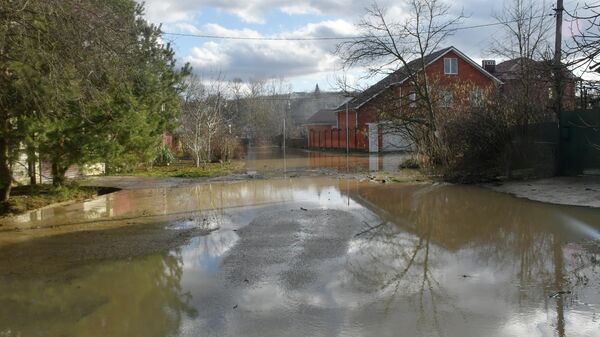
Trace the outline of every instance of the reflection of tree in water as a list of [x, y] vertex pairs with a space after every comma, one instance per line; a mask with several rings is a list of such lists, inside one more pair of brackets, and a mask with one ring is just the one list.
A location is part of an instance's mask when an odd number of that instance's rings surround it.
[[128, 261], [118, 261], [104, 262], [68, 271], [60, 275], [49, 275], [41, 278], [12, 280], [8, 282], [0, 282], [0, 336], [32, 336], [41, 331], [50, 336], [169, 336], [177, 334], [183, 316], [194, 317], [198, 314], [189, 304], [190, 295], [182, 293], [180, 284], [183, 264], [179, 250], [175, 250]]
[[[397, 295], [417, 294], [420, 327], [429, 324], [439, 332], [438, 307], [443, 304], [452, 305], [452, 300], [436, 278], [434, 271], [444, 259], [444, 255], [455, 254], [473, 259], [477, 265], [495, 269], [495, 273], [502, 274], [509, 272], [508, 279], [517, 279], [518, 289], [507, 283], [507, 296], [516, 295], [518, 303], [548, 303], [549, 294], [586, 283], [585, 277], [578, 276], [577, 270], [583, 268], [589, 271], [589, 267], [594, 264], [594, 259], [585, 254], [579, 256], [579, 269], [572, 262], [565, 266], [563, 247], [566, 233], [561, 215], [564, 210], [530, 202], [525, 202], [479, 189], [450, 186], [434, 187], [408, 186], [401, 188], [389, 188], [382, 192], [382, 187], [368, 187], [357, 191], [353, 198], [379, 214], [381, 218], [396, 225], [381, 226], [362, 235], [357, 240], [359, 256], [351, 267], [355, 280], [366, 289], [378, 289], [385, 293], [390, 304]], [[566, 295], [556, 297], [557, 332], [561, 336], [565, 335], [564, 308]], [[589, 216], [588, 212], [583, 214], [576, 213], [580, 216]], [[569, 282], [572, 277], [575, 283]]]
[[357, 250], [359, 255], [355, 262], [350, 262], [349, 269], [357, 283], [358, 287], [367, 292], [377, 291], [385, 297], [386, 312], [391, 313], [391, 306], [398, 297], [406, 297], [415, 303], [418, 310], [417, 328], [423, 334], [427, 334], [429, 329], [433, 329], [437, 334], [441, 335], [439, 319], [438, 306], [443, 305], [453, 307], [451, 299], [432, 271], [432, 264], [434, 260], [430, 258], [432, 253], [431, 238], [432, 226], [419, 227], [421, 231], [416, 235], [409, 235], [399, 232], [392, 223], [380, 226], [361, 235], [361, 239], [357, 241], [358, 245]]

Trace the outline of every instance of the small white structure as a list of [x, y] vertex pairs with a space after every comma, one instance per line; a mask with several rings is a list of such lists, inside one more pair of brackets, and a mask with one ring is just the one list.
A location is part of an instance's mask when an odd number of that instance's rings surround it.
[[388, 129], [386, 130], [385, 123], [368, 123], [368, 132], [369, 152], [390, 152], [409, 151], [413, 151], [414, 147], [411, 141], [406, 136], [399, 132]]

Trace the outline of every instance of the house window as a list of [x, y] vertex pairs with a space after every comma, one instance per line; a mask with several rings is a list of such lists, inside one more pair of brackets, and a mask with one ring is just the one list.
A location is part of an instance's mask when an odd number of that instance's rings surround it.
[[482, 107], [483, 105], [483, 94], [481, 90], [474, 89], [476, 90], [472, 90], [470, 94], [470, 101], [472, 106], [475, 107]]
[[440, 97], [440, 107], [452, 107], [453, 105], [453, 96], [451, 92], [447, 91], [442, 91]]
[[458, 74], [458, 65], [457, 58], [444, 58], [444, 73], [447, 75], [454, 75]]
[[416, 93], [414, 92], [410, 92], [408, 96], [409, 102], [409, 106], [411, 107], [415, 107], [417, 106], [416, 99]]

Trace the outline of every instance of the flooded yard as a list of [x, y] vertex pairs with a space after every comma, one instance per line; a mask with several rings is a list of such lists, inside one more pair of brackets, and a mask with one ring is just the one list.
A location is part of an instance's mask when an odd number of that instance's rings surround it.
[[[423, 184], [419, 185], [383, 184], [353, 180], [312, 177], [304, 178], [259, 180], [124, 190], [81, 203], [45, 209], [8, 220], [4, 219], [0, 231], [0, 336], [461, 336], [600, 336], [600, 209], [548, 205], [515, 198], [477, 187]], [[256, 159], [257, 166], [267, 165], [269, 159]]]

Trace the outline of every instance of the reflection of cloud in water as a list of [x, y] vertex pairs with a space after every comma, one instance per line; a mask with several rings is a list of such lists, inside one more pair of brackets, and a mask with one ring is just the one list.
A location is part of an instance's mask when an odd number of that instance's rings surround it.
[[[594, 211], [542, 205], [463, 186], [434, 186], [384, 185], [332, 179], [297, 179], [189, 186], [171, 189], [139, 191], [124, 195], [132, 198], [121, 214], [141, 209], [151, 209], [161, 213], [194, 210], [174, 225], [195, 226], [197, 220], [206, 218], [221, 228], [207, 236], [196, 237], [163, 259], [182, 261], [168, 270], [158, 265], [166, 285], [176, 290], [169, 298], [186, 294], [184, 304], [193, 306], [197, 314], [183, 315], [172, 322], [180, 328], [171, 335], [196, 336], [436, 336], [597, 336], [600, 299], [599, 269], [600, 253], [595, 242], [586, 241], [558, 215], [592, 224], [599, 217]], [[145, 282], [124, 282], [132, 287], [147, 283], [147, 296], [154, 298], [157, 290], [150, 287], [157, 277], [143, 269], [138, 274]], [[556, 290], [568, 290], [573, 293], [557, 298], [548, 298]], [[127, 261], [127, 271], [135, 271], [141, 261]], [[30, 291], [22, 291], [23, 303], [31, 302]], [[170, 313], [156, 310], [156, 322]], [[385, 221], [389, 223], [355, 236], [360, 232]], [[559, 315], [564, 317], [563, 329], [558, 327]], [[135, 323], [144, 328], [142, 314]], [[122, 304], [124, 296], [120, 296], [113, 304]], [[121, 286], [107, 283], [102, 278], [102, 286]], [[74, 210], [64, 208], [64, 215]], [[105, 279], [116, 279], [111, 273]]]
[[[459, 218], [459, 211], [451, 206], [456, 202], [446, 188], [419, 187], [414, 194], [401, 195], [402, 202], [390, 203], [394, 198], [373, 185], [368, 185], [369, 194], [386, 199], [389, 205], [386, 219], [398, 219], [402, 226], [389, 224], [356, 237], [350, 236], [342, 257], [321, 258], [315, 264], [309, 260], [297, 265], [298, 258], [311, 240], [325, 234], [316, 231], [316, 224], [304, 223], [301, 215], [297, 220], [300, 230], [292, 226], [286, 235], [294, 240], [289, 246], [273, 247], [275, 255], [280, 254], [283, 260], [252, 269], [263, 277], [246, 285], [242, 280], [247, 276], [243, 269], [233, 269], [232, 280], [221, 277], [215, 268], [223, 269], [223, 256], [218, 254], [240, 256], [249, 252], [233, 248], [241, 242], [232, 232], [214, 233], [218, 237], [227, 233], [234, 235], [215, 256], [193, 257], [194, 262], [203, 261], [196, 269], [185, 268], [184, 283], [191, 293], [200, 314], [196, 321], [185, 323], [188, 331], [208, 330], [220, 336], [255, 335], [312, 335], [395, 336], [398, 331], [411, 336], [519, 336], [523, 335], [546, 336], [549, 332], [556, 333], [557, 310], [564, 311], [567, 332], [588, 336], [593, 323], [593, 308], [578, 304], [573, 307], [558, 308], [548, 297], [554, 286], [556, 233], [534, 223], [523, 222], [524, 206], [513, 213], [508, 213], [515, 201], [507, 199], [494, 214], [499, 214], [487, 223], [481, 219]], [[382, 221], [363, 205], [367, 199], [349, 199], [342, 180], [338, 186], [301, 186], [273, 197], [292, 200], [253, 210], [247, 221], [260, 216], [292, 208], [300, 215], [311, 214], [298, 211], [298, 207], [345, 210], [357, 217], [360, 228], [351, 230], [355, 233], [368, 228], [362, 221], [366, 220], [372, 226]], [[478, 204], [467, 194], [469, 209], [478, 212]], [[589, 274], [589, 258], [582, 261], [588, 278], [598, 278]], [[565, 265], [574, 265], [566, 253]], [[318, 221], [319, 225], [331, 226], [327, 221]], [[378, 211], [377, 203], [366, 204]], [[581, 328], [574, 322], [581, 319]]]
[[200, 268], [211, 272], [216, 272], [218, 269], [218, 265], [223, 257], [231, 247], [233, 247], [238, 238], [234, 231], [218, 231], [208, 235], [193, 238], [189, 244], [183, 248], [181, 250], [182, 259], [184, 264], [184, 270], [191, 270], [198, 271]]
[[[547, 324], [549, 320], [556, 321], [556, 313], [552, 312], [548, 313], [542, 307], [531, 312], [527, 312], [527, 320], [520, 319], [517, 315], [514, 316], [502, 326], [498, 336], [516, 336], [539, 337], [545, 337], [556, 336], [555, 327]], [[572, 310], [565, 312], [566, 331], [573, 331], [577, 333], [568, 335], [572, 336], [591, 337], [595, 337], [599, 335], [600, 327], [600, 322], [596, 319], [591, 319], [589, 313]], [[554, 305], [552, 302], [548, 305]]]

